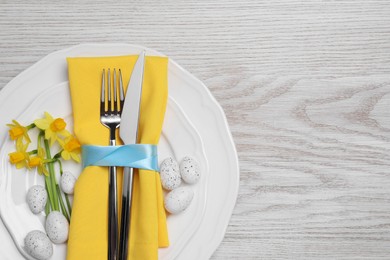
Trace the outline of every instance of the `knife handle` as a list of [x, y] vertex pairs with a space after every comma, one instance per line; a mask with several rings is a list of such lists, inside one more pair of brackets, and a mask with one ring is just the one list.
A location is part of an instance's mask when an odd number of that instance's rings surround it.
[[133, 186], [133, 168], [125, 167], [124, 168], [123, 180], [122, 199], [122, 206], [121, 225], [120, 232], [119, 255], [119, 260], [127, 260], [129, 240], [130, 233], [131, 215], [132, 196]]

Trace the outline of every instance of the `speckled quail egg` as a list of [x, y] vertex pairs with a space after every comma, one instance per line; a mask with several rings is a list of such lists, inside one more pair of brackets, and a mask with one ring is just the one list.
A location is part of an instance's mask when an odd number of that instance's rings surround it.
[[44, 232], [37, 230], [28, 233], [24, 240], [25, 248], [26, 252], [33, 257], [39, 260], [45, 260], [50, 258], [53, 254], [53, 246], [46, 234]]
[[181, 182], [181, 180], [178, 163], [172, 158], [168, 157], [161, 163], [160, 168], [160, 176], [162, 185], [164, 189], [168, 190], [172, 190], [180, 186]]
[[164, 205], [166, 210], [171, 213], [173, 214], [177, 214], [184, 211], [190, 204], [193, 198], [194, 194], [194, 193], [191, 188], [185, 187], [180, 187], [176, 189], [169, 192], [166, 196], [164, 200]]
[[183, 180], [185, 182], [189, 184], [193, 184], [197, 182], [200, 178], [201, 174], [199, 165], [195, 159], [191, 157], [187, 156], [185, 157], [184, 157], [180, 163], [180, 173]]
[[73, 175], [73, 174], [67, 171], [66, 171], [62, 174], [60, 183], [61, 187], [61, 190], [65, 193], [69, 194], [73, 194], [74, 190], [75, 182], [76, 184], [76, 179]]
[[48, 236], [52, 242], [58, 244], [66, 242], [68, 238], [69, 229], [69, 225], [67, 220], [64, 216], [63, 214], [58, 211], [53, 211], [47, 216], [45, 225], [46, 231], [46, 232]]
[[35, 214], [37, 214], [41, 212], [45, 209], [45, 207], [47, 200], [48, 195], [46, 190], [44, 186], [38, 185], [33, 185], [28, 191], [26, 196], [27, 202], [28, 205], [31, 211]]

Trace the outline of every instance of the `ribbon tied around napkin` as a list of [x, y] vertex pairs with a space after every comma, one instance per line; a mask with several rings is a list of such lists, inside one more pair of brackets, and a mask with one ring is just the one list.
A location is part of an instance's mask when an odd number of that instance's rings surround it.
[[83, 168], [94, 165], [97, 166], [116, 166], [127, 167], [150, 170], [158, 171], [157, 152], [157, 145], [141, 144], [130, 144], [132, 145], [112, 146], [105, 146], [83, 145], [82, 148]]

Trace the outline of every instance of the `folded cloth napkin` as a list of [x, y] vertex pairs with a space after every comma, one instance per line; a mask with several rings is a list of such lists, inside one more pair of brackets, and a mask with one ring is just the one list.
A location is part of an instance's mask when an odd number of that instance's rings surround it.
[[[108, 246], [108, 167], [90, 166], [83, 170], [75, 186], [74, 198], [68, 245], [67, 260], [107, 260]], [[74, 121], [74, 132], [82, 144], [101, 145], [108, 145], [109, 139], [109, 130], [100, 123], [100, 98], [102, 69], [112, 68], [121, 69], [125, 91], [132, 71], [138, 56], [119, 56], [117, 57], [76, 57], [68, 58], [68, 71]], [[153, 171], [139, 170], [134, 177], [134, 183], [130, 238], [128, 259], [135, 260], [141, 260], [158, 259], [158, 247], [168, 247], [168, 238], [165, 211], [163, 205], [163, 198], [159, 174]], [[168, 92], [167, 87], [167, 58], [146, 56], [145, 63], [142, 96], [139, 121], [138, 142], [146, 144], [158, 144], [165, 112]], [[123, 169], [118, 168], [118, 194], [121, 194]], [[119, 205], [121, 205], [120, 196], [119, 197]]]

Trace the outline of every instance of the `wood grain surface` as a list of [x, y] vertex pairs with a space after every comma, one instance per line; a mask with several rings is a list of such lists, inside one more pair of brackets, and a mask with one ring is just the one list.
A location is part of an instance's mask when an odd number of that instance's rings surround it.
[[[142, 1], [138, 2], [97, 0], [89, 1], [15, 1], [0, 0], [0, 87], [4, 87], [12, 78], [50, 52], [80, 43], [91, 42], [120, 42], [140, 44], [160, 51], [171, 57], [205, 83], [224, 109], [237, 147], [240, 162], [241, 176], [239, 196], [225, 238], [211, 259], [390, 259], [390, 1], [306, 1], [288, 0], [266, 1], [233, 0], [213, 1], [192, 0]], [[15, 250], [9, 241], [2, 241], [1, 250]]]

